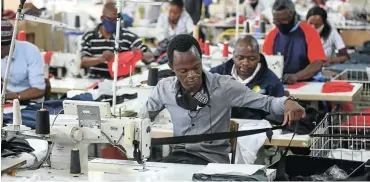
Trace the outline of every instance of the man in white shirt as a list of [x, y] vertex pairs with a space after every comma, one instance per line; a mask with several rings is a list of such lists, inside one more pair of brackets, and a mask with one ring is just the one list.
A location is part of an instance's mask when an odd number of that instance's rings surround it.
[[184, 34], [191, 33], [193, 30], [194, 25], [192, 19], [188, 13], [184, 10], [184, 4], [183, 0], [171, 0], [169, 3], [169, 9], [168, 13], [163, 13], [159, 16], [156, 29], [157, 28], [158, 32], [157, 41], [160, 41], [168, 37], [180, 34]]

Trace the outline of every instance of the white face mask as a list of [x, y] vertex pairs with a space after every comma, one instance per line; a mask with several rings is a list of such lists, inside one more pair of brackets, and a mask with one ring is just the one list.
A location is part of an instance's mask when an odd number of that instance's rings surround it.
[[322, 31], [324, 27], [324, 25], [322, 25], [322, 26], [316, 29], [316, 31], [320, 34]]

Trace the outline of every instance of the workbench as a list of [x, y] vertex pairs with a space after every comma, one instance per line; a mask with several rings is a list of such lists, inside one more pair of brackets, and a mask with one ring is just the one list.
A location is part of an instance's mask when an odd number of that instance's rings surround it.
[[78, 78], [67, 77], [60, 79], [52, 78], [50, 79], [51, 89], [51, 93], [66, 93], [71, 90], [82, 90], [87, 91], [90, 86], [99, 81], [98, 79]]
[[[147, 162], [148, 171], [143, 172], [137, 171], [132, 173], [122, 174], [107, 173], [96, 171], [91, 171], [87, 174], [82, 174], [77, 177], [72, 177], [69, 172], [69, 170], [62, 170], [52, 169], [49, 167], [44, 167], [37, 170], [17, 170], [15, 176], [3, 175], [0, 180], [7, 181], [192, 181], [193, 174], [201, 170], [206, 166], [202, 165], [175, 164], [169, 163]], [[276, 170], [274, 169], [267, 169], [267, 176], [272, 180], [274, 179]], [[139, 164], [135, 168], [140, 169], [142, 168]]]
[[[353, 92], [346, 92], [326, 93], [322, 93], [322, 88], [325, 83], [326, 82], [305, 82], [308, 84], [296, 89], [292, 89], [286, 88], [284, 89], [288, 91], [289, 91], [290, 95], [299, 98], [300, 100], [311, 101], [327, 101], [350, 102], [358, 99], [361, 95], [361, 93], [363, 85], [362, 84], [350, 83], [355, 86], [354, 87], [352, 91]], [[284, 87], [287, 87], [287, 85], [284, 85]]]
[[[264, 145], [267, 146], [275, 146], [286, 147], [290, 144], [289, 143], [292, 138], [293, 133], [285, 134], [281, 134], [281, 130], [274, 130], [271, 142], [268, 140], [266, 140]], [[173, 125], [172, 123], [169, 123], [165, 124], [156, 124], [152, 125], [152, 131], [151, 135], [153, 139], [154, 138], [173, 137]], [[306, 147], [304, 148], [310, 147], [311, 143], [311, 138], [307, 135], [296, 135], [293, 139], [291, 145], [293, 147]], [[236, 119], [230, 119], [239, 123], [239, 128], [244, 124], [254, 122], [258, 122], [259, 120]]]

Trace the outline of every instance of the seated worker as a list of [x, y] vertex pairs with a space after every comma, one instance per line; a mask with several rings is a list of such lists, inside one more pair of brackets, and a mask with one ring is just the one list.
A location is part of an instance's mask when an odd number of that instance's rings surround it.
[[274, 2], [272, 9], [273, 17], [273, 23], [277, 26], [268, 33], [265, 39], [263, 47], [263, 52], [268, 55], [276, 55], [280, 54], [284, 56], [283, 83], [293, 84], [299, 81], [308, 81], [319, 72], [321, 71], [324, 62], [326, 58], [320, 37], [317, 31], [305, 22], [300, 22], [296, 13], [294, 3], [290, 0], [279, 0]]
[[[44, 74], [44, 62], [42, 58], [41, 54], [38, 48], [34, 45], [28, 42], [24, 41], [15, 41], [15, 46], [13, 54], [13, 58], [11, 61], [8, 83], [6, 91], [5, 99], [11, 101], [14, 99], [18, 99], [22, 104], [26, 105], [31, 100], [43, 100], [44, 93], [46, 88]], [[5, 76], [12, 37], [13, 31], [13, 27], [11, 23], [7, 20], [1, 20], [1, 72], [2, 84]], [[3, 84], [0, 89], [3, 89]]]
[[163, 13], [159, 16], [158, 21], [156, 25], [156, 27], [160, 32], [156, 38], [158, 43], [159, 42], [166, 38], [176, 35], [185, 33], [185, 34], [193, 32], [194, 24], [192, 19], [188, 13], [189, 12], [186, 12], [184, 8], [184, 4], [183, 0], [172, 0], [168, 3], [170, 4], [168, 12]]
[[[231, 75], [239, 82], [245, 85], [250, 89], [258, 93], [275, 97], [280, 97], [284, 96], [284, 90], [283, 85], [274, 73], [268, 68], [266, 60], [263, 54], [260, 54], [258, 41], [252, 36], [248, 35], [237, 41], [235, 46], [233, 58], [225, 63], [211, 69], [211, 73], [218, 73], [222, 75]], [[257, 135], [241, 137], [237, 140], [236, 158], [235, 162], [239, 164], [244, 163], [253, 164], [257, 158], [259, 151], [266, 139], [266, 135], [263, 133]], [[269, 114], [262, 110], [237, 107], [233, 107], [231, 113], [231, 118], [254, 119], [260, 120], [270, 118], [276, 121], [282, 121], [282, 116], [274, 116]], [[242, 128], [245, 126], [241, 126], [241, 130], [251, 128]]]
[[[349, 57], [348, 53], [342, 38], [336, 29], [331, 26], [327, 20], [327, 13], [323, 8], [316, 6], [315, 6], [308, 11], [306, 19], [307, 19], [308, 24], [312, 25], [313, 29], [314, 27], [320, 35], [323, 46], [327, 59], [328, 60], [324, 63], [327, 64], [331, 64], [342, 63], [346, 61]], [[336, 51], [338, 51], [338, 54], [336, 54]]]
[[[248, 35], [243, 38], [237, 41], [235, 46], [233, 58], [226, 62], [218, 66], [211, 69], [210, 72], [219, 74], [224, 75], [229, 75], [235, 78], [235, 80], [245, 85], [250, 89], [261, 94], [276, 97], [280, 97], [284, 96], [284, 90], [283, 85], [274, 73], [267, 67], [267, 63], [264, 55], [259, 53], [259, 45], [257, 41], [253, 36]], [[264, 119], [267, 114], [263, 111], [246, 108], [233, 108], [231, 114], [231, 118], [256, 119]]]
[[261, 15], [261, 14], [269, 5], [268, 0], [247, 0], [245, 7], [246, 16], [248, 19], [252, 19]]
[[[176, 76], [162, 79], [153, 90], [147, 101], [140, 112], [140, 118], [146, 118], [155, 119], [159, 112], [166, 108], [170, 113], [173, 124], [173, 132], [174, 136], [178, 136], [224, 132], [228, 132], [230, 128], [230, 113], [232, 107], [246, 107], [263, 110], [270, 113], [278, 115], [285, 115], [284, 125], [305, 117], [305, 110], [291, 97], [286, 97], [276, 98], [260, 94], [253, 91], [230, 76], [214, 74], [202, 69], [202, 53], [197, 40], [189, 34], [180, 34], [173, 38], [169, 44], [168, 50], [169, 62], [170, 68], [175, 72]], [[173, 145], [172, 152], [160, 162], [173, 163], [200, 164], [204, 165], [210, 163], [231, 163], [229, 158], [230, 146], [229, 139], [208, 141], [192, 144], [185, 144]]]
[[[98, 25], [96, 29], [91, 31], [86, 32], [82, 39], [81, 59], [82, 59], [81, 67], [90, 69], [90, 78], [111, 78], [109, 72], [108, 67], [106, 63], [114, 58], [115, 38], [116, 26], [117, 10], [114, 3], [106, 3], [103, 8], [102, 16], [101, 17], [102, 23]], [[121, 31], [120, 44], [120, 48], [119, 52], [128, 51], [137, 48], [141, 50], [144, 54], [143, 61], [148, 63], [153, 61], [154, 57], [149, 48], [145, 45], [143, 43], [139, 37], [133, 33], [127, 30], [121, 26]]]

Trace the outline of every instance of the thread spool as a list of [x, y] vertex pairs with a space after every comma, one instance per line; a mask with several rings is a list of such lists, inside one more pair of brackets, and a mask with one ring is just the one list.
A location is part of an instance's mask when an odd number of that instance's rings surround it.
[[151, 86], [156, 86], [158, 82], [158, 68], [152, 67], [149, 69], [148, 80], [148, 85]]
[[228, 42], [225, 41], [223, 45], [223, 54], [222, 54], [224, 58], [228, 58], [229, 54], [228, 49]]
[[26, 41], [27, 37], [26, 39], [27, 36], [25, 31], [20, 31], [17, 36], [17, 40], [20, 41]]
[[70, 174], [75, 177], [78, 177], [81, 173], [81, 169], [80, 158], [79, 149], [73, 149], [71, 150], [70, 167]]
[[261, 21], [260, 24], [260, 31], [262, 34], [266, 33], [266, 25], [264, 21]]
[[250, 33], [250, 26], [249, 21], [245, 21], [245, 33]]
[[204, 48], [204, 52], [206, 56], [210, 56], [210, 42], [207, 40], [205, 43]]
[[80, 28], [80, 16], [76, 15], [78, 16], [75, 16], [75, 26], [76, 28]]
[[20, 129], [21, 124], [22, 126], [22, 120], [20, 108], [20, 104], [18, 99], [14, 99], [13, 102], [13, 126], [15, 131], [19, 131]]
[[50, 134], [50, 119], [49, 110], [48, 112], [45, 108], [41, 108], [38, 112], [37, 110], [36, 123], [36, 125], [35, 130], [36, 134], [42, 135], [46, 135]]

